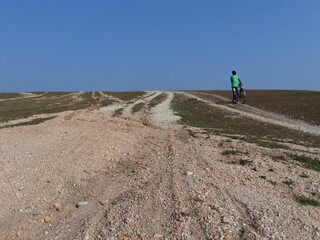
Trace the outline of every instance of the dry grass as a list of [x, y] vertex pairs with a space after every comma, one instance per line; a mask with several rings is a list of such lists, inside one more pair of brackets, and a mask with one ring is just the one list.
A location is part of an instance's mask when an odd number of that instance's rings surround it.
[[320, 159], [314, 158], [308, 156], [302, 155], [291, 155], [291, 157], [292, 159], [301, 163], [302, 163], [305, 168], [314, 169], [312, 170], [320, 171]]
[[235, 150], [226, 150], [222, 152], [222, 155], [239, 155], [248, 154], [246, 153], [241, 151]]
[[42, 118], [38, 118], [25, 122], [18, 123], [14, 124], [11, 124], [0, 127], [0, 129], [5, 128], [15, 127], [20, 126], [32, 125], [36, 125], [39, 124], [48, 120], [50, 120], [55, 118], [55, 116], [51, 116], [51, 117]]
[[320, 206], [320, 202], [312, 198], [304, 196], [297, 196], [296, 199], [296, 201], [302, 204], [303, 205], [319, 206]]
[[134, 106], [132, 109], [132, 113], [138, 112], [144, 107], [145, 103], [141, 102], [139, 103], [138, 103], [135, 105]]

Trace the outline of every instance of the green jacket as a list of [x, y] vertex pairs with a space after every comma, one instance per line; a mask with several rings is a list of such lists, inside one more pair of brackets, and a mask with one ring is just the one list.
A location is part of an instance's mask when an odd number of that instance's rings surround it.
[[232, 87], [238, 87], [240, 82], [240, 77], [237, 75], [232, 75], [231, 78], [231, 83]]

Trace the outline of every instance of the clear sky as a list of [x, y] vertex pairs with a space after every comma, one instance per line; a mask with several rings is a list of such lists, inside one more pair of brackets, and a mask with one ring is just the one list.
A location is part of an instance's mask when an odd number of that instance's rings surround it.
[[108, 90], [115, 91], [160, 90], [223, 89], [230, 89], [230, 75], [232, 70], [237, 70], [247, 89], [293, 89], [320, 90], [320, 0], [124, 0], [0, 0], [0, 92], [33, 91], [83, 91]]

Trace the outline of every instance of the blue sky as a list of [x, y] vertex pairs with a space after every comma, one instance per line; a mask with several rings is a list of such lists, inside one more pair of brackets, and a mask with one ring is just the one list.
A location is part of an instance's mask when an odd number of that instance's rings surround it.
[[108, 90], [115, 91], [160, 90], [223, 89], [230, 89], [229, 79], [232, 70], [236, 69], [247, 89], [293, 89], [320, 90], [320, 81], [318, 72], [320, 68], [320, 1], [314, 0], [167, 0], [30, 0], [0, 0], [0, 92], [33, 91], [83, 91]]

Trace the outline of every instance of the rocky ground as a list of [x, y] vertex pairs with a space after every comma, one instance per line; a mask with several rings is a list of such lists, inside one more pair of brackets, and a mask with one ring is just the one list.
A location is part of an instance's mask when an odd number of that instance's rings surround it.
[[[291, 154], [291, 150], [263, 148], [253, 144], [205, 133], [198, 129], [175, 124], [177, 118], [170, 109], [170, 102], [174, 93], [167, 92], [167, 100], [150, 110], [132, 114], [131, 108], [137, 103], [127, 103], [119, 102], [110, 107], [63, 112], [55, 115], [57, 117], [40, 124], [0, 129], [0, 210], [0, 239], [124, 239], [240, 239], [245, 240], [258, 239], [320, 239], [320, 207], [301, 204], [295, 199], [300, 196], [313, 196], [320, 199], [319, 172], [303, 168], [290, 162], [278, 160], [274, 157], [286, 157]], [[147, 102], [160, 94], [148, 93], [145, 98], [137, 100]], [[122, 116], [115, 117], [113, 111], [120, 108], [125, 109]], [[230, 155], [232, 149], [236, 153]]]

